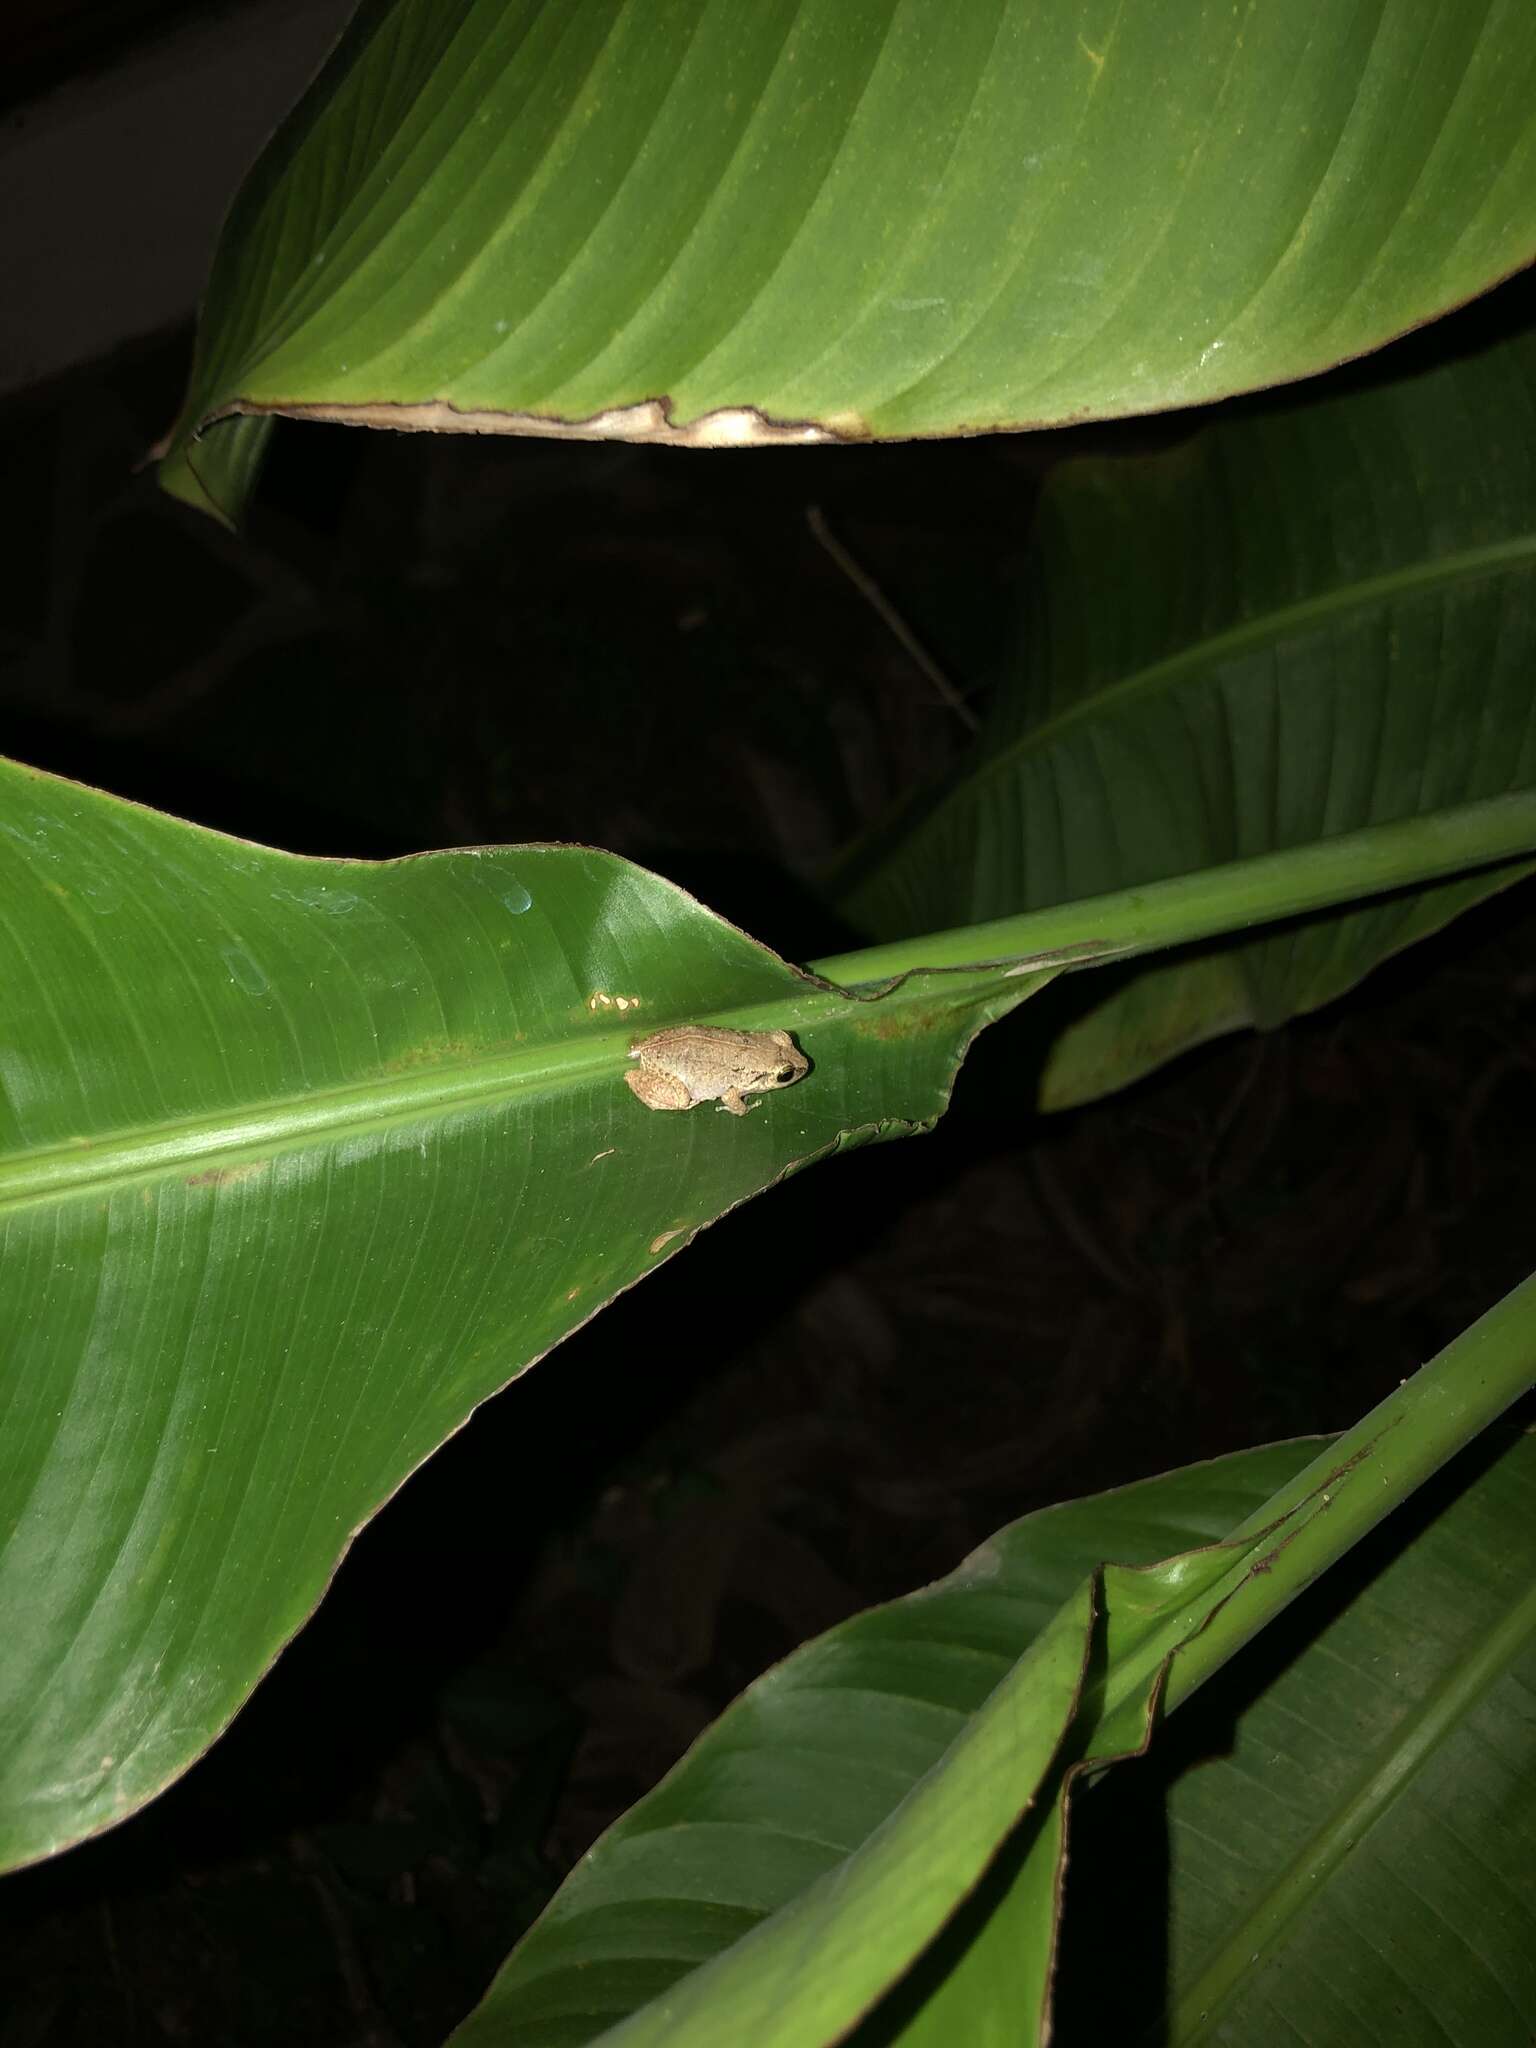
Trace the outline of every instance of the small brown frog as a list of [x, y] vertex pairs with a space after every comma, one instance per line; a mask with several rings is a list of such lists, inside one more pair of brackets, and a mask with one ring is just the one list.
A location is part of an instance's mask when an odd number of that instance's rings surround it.
[[641, 1103], [654, 1110], [684, 1110], [711, 1099], [736, 1116], [746, 1115], [752, 1106], [743, 1097], [748, 1093], [760, 1094], [791, 1085], [809, 1071], [809, 1063], [785, 1030], [752, 1031], [702, 1026], [680, 1026], [662, 1030], [629, 1046], [630, 1055], [639, 1065], [623, 1074], [626, 1082]]

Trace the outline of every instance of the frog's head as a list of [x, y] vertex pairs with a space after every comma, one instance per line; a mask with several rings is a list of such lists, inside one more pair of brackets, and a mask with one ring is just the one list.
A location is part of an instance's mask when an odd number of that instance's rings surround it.
[[783, 1056], [761, 1078], [761, 1085], [777, 1087], [790, 1085], [809, 1071], [810, 1062], [795, 1045], [789, 1033], [783, 1030], [775, 1030], [769, 1034], [775, 1048]]

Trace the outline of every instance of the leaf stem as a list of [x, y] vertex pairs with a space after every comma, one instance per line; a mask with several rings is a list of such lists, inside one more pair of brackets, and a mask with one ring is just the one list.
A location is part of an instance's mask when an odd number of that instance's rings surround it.
[[1253, 1575], [1240, 1601], [1234, 1601], [1179, 1653], [1170, 1672], [1163, 1708], [1177, 1707], [1248, 1639], [1536, 1384], [1536, 1280], [1536, 1274], [1521, 1283], [1322, 1453], [1233, 1531], [1229, 1540], [1237, 1544], [1276, 1524], [1274, 1539], [1246, 1569]]
[[1518, 792], [1388, 824], [1372, 826], [1302, 846], [1009, 917], [843, 954], [812, 963], [812, 972], [843, 987], [856, 987], [919, 971], [949, 971], [1007, 964], [1013, 972], [1044, 968], [1076, 969], [1206, 939], [1536, 854], [1536, 792]]

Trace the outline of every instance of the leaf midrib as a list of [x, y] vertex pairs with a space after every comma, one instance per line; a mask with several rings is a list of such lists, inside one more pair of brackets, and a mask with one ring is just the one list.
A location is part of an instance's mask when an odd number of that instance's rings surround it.
[[0, 1214], [35, 1203], [94, 1192], [123, 1181], [158, 1178], [219, 1163], [331, 1141], [341, 1134], [383, 1129], [470, 1109], [516, 1092], [545, 1091], [623, 1064], [632, 1031], [584, 1041], [579, 1051], [541, 1046], [512, 1054], [444, 1064], [403, 1076], [376, 1077], [341, 1087], [273, 1098], [239, 1108], [42, 1147], [0, 1159]]
[[[835, 1017], [854, 1026], [867, 1001], [838, 987], [810, 982], [748, 1005], [732, 1004], [673, 1018], [631, 1019], [622, 1028], [582, 1035], [579, 1043], [547, 1040], [511, 1051], [439, 1061], [402, 1074], [378, 1074], [332, 1088], [284, 1094], [205, 1113], [0, 1154], [0, 1216], [25, 1206], [95, 1193], [128, 1182], [142, 1182], [331, 1142], [341, 1136], [374, 1132], [452, 1115], [516, 1096], [526, 1099], [608, 1075], [617, 1089], [634, 1039], [678, 1021], [742, 1029], [823, 1026]], [[918, 979], [893, 999], [919, 1005], [933, 1000]], [[978, 969], [983, 979], [996, 979], [999, 969]]]

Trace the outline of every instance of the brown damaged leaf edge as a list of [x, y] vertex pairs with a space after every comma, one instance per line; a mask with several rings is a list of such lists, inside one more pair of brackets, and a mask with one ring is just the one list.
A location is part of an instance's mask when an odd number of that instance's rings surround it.
[[699, 448], [837, 444], [871, 440], [872, 432], [860, 416], [850, 410], [833, 414], [825, 422], [775, 420], [753, 406], [721, 407], [683, 425], [674, 421], [674, 400], [665, 396], [616, 407], [574, 421], [526, 411], [461, 409], [444, 400], [404, 403], [369, 401], [356, 403], [239, 401], [210, 416], [205, 426], [233, 414], [266, 415], [403, 431], [497, 434]]
[[848, 444], [942, 439], [960, 440], [1002, 433], [1037, 433], [1212, 407], [1236, 399], [1277, 391], [1351, 368], [1471, 304], [1536, 264], [1535, 250], [1486, 283], [1439, 305], [1381, 338], [1341, 352], [1324, 354], [1287, 372], [1195, 392], [1172, 392], [1156, 404], [1140, 399], [1115, 405], [1084, 405], [1056, 414], [1031, 418], [964, 420], [929, 429], [880, 432], [851, 407], [831, 412], [821, 422], [776, 420], [752, 406], [718, 408], [681, 427], [673, 422], [674, 402], [668, 395], [606, 410], [575, 422], [530, 412], [458, 409], [443, 399], [409, 404], [370, 400], [352, 405], [275, 401], [264, 403], [236, 400], [207, 413], [180, 442], [175, 428], [150, 447], [144, 463], [164, 461], [178, 446], [208, 500], [206, 510], [233, 525], [231, 515], [214, 499], [191, 457], [198, 438], [208, 428], [235, 415], [276, 416], [407, 431], [490, 433], [581, 440], [616, 440], [683, 447], [732, 447]]

